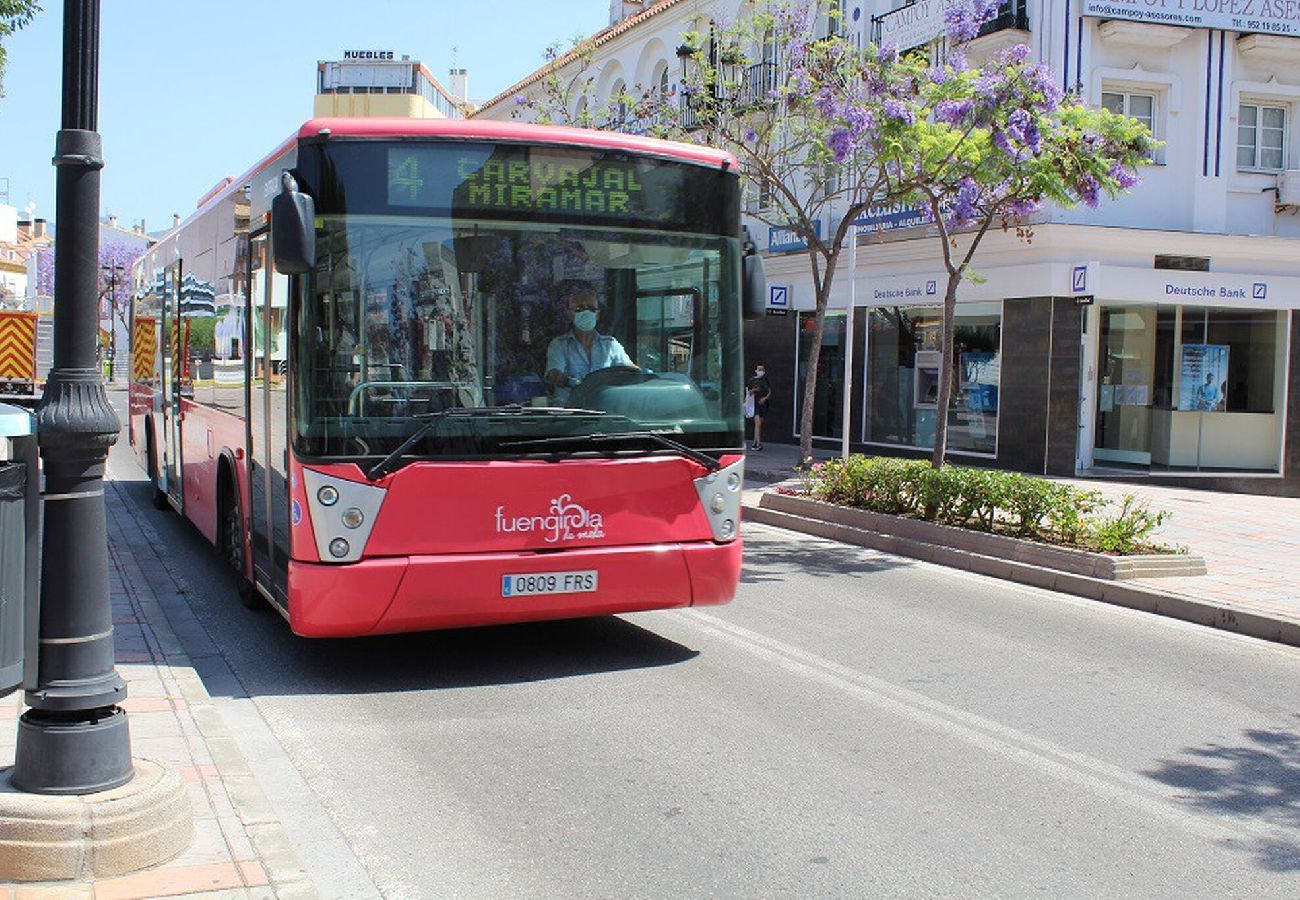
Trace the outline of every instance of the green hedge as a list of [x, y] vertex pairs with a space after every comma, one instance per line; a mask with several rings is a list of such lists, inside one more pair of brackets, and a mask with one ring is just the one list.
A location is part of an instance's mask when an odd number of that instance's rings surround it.
[[1168, 512], [1154, 512], [1130, 494], [1118, 503], [1108, 502], [1097, 492], [1016, 472], [948, 466], [935, 470], [927, 461], [856, 455], [844, 460], [836, 459], [814, 465], [806, 475], [806, 492], [819, 500], [881, 513], [918, 517], [960, 527], [1003, 533], [1040, 541], [1108, 553], [1123, 554], [1167, 550], [1150, 542], [1151, 534], [1168, 519]]

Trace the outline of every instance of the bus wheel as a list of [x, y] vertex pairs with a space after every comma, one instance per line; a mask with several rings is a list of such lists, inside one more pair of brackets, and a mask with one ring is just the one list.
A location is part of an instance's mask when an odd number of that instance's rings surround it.
[[160, 488], [158, 482], [158, 475], [159, 471], [156, 444], [152, 428], [147, 431], [146, 442], [146, 462], [151, 490], [151, 502], [155, 509], [165, 512], [169, 507], [167, 493]]
[[264, 607], [252, 584], [244, 575], [243, 521], [238, 496], [230, 478], [222, 478], [223, 483], [221, 507], [219, 546], [222, 557], [235, 574], [238, 581], [238, 595], [242, 605], [251, 610], [259, 610]]

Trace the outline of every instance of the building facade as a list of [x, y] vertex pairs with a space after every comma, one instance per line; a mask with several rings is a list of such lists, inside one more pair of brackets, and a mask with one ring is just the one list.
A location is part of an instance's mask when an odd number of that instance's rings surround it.
[[449, 89], [440, 84], [422, 63], [407, 56], [397, 56], [392, 50], [348, 50], [342, 60], [318, 62], [316, 94], [313, 103], [313, 117], [351, 117], [460, 118], [464, 115], [468, 82], [466, 70], [457, 68], [450, 70]]
[[[1164, 143], [1131, 195], [1096, 209], [1048, 210], [1033, 217], [1031, 243], [1005, 232], [987, 236], [973, 265], [982, 278], [959, 289], [948, 441], [952, 460], [1054, 475], [1099, 474], [1258, 492], [1300, 494], [1300, 344], [1294, 311], [1300, 304], [1300, 131], [1292, 125], [1300, 107], [1300, 10], [1278, 5], [1275, 16], [1244, 18], [1209, 12], [1185, 13], [1174, 0], [1009, 0], [966, 51], [976, 63], [1001, 47], [1023, 42], [1086, 102], [1137, 117]], [[844, 378], [852, 376], [849, 439], [855, 450], [924, 455], [934, 435], [943, 272], [939, 245], [914, 209], [874, 209], [858, 221], [858, 271], [838, 273], [823, 343], [814, 413], [814, 438], [838, 446], [842, 436]], [[770, 315], [746, 324], [746, 353], [765, 362], [775, 391], [764, 439], [796, 439], [814, 301], [807, 257], [788, 230], [750, 223], [769, 253]], [[704, 31], [713, 18], [743, 14], [743, 3], [663, 0], [643, 10], [611, 9], [611, 28], [596, 37], [593, 65], [597, 96], [616, 96], [620, 85], [658, 85], [657, 72], [680, 78], [674, 51], [685, 31]], [[840, 28], [853, 39], [891, 41], [906, 50], [942, 42], [944, 0], [899, 3], [845, 0]], [[480, 115], [515, 115], [514, 94], [536, 88], [536, 73], [485, 105]], [[844, 359], [850, 293], [854, 296], [852, 360]]]

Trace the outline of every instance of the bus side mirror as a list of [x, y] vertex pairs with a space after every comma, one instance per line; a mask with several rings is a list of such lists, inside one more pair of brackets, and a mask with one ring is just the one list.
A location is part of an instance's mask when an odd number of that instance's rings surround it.
[[272, 218], [271, 229], [272, 247], [275, 269], [282, 274], [303, 274], [314, 268], [316, 255], [315, 214], [314, 199], [310, 196], [299, 192], [297, 184], [289, 172], [282, 174], [282, 191], [272, 199], [271, 214]]
[[747, 228], [746, 227], [742, 247], [742, 270], [741, 274], [742, 314], [745, 318], [756, 318], [763, 315], [767, 299], [767, 286], [763, 260]]

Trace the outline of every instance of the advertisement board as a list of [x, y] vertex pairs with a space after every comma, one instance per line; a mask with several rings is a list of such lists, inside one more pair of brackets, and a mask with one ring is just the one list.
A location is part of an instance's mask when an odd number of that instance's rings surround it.
[[1226, 391], [1228, 375], [1229, 345], [1184, 344], [1181, 349], [1180, 372], [1180, 394], [1178, 409], [1182, 411], [1226, 411]]
[[1112, 19], [1122, 19], [1164, 25], [1283, 35], [1300, 36], [1300, 5], [1292, 0], [1084, 0], [1083, 13], [1087, 16]]

